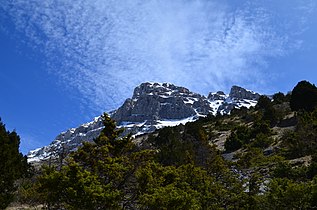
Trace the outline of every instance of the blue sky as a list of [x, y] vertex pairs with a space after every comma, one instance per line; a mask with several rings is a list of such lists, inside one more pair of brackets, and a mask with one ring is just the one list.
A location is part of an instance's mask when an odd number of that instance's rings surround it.
[[121, 105], [126, 98], [131, 96], [135, 86], [146, 81], [171, 82], [202, 94], [219, 90], [229, 91], [232, 85], [239, 85], [268, 95], [279, 91], [286, 92], [290, 90], [301, 80], [307, 80], [317, 84], [317, 46], [317, 1], [311, 0], [173, 0], [111, 0], [79, 1], [63, 0], [1, 0], [0, 9], [0, 85], [1, 91], [0, 116], [9, 130], [15, 129], [21, 135], [21, 150], [24, 154], [31, 149], [49, 144], [60, 132], [88, 121], [106, 111], [114, 109]]

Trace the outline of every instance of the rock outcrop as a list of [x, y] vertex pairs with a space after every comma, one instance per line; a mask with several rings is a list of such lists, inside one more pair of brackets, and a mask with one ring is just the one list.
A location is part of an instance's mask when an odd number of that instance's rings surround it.
[[210, 107], [207, 99], [203, 96], [189, 91], [187, 88], [181, 87], [166, 83], [161, 84], [157, 83], [144, 83], [135, 88], [132, 98], [127, 99], [124, 103], [112, 116], [117, 122], [138, 122], [162, 120], [175, 120], [187, 118], [198, 114], [205, 115], [212, 111], [212, 107]]
[[228, 97], [226, 95], [223, 91], [219, 91], [215, 93], [209, 93], [208, 98], [208, 99], [212, 101], [219, 100], [224, 100]]
[[238, 86], [232, 86], [231, 90], [229, 94], [229, 97], [233, 99], [237, 99], [239, 100], [243, 99], [252, 100], [258, 100], [260, 96], [261, 95], [252, 91], [247, 90]]

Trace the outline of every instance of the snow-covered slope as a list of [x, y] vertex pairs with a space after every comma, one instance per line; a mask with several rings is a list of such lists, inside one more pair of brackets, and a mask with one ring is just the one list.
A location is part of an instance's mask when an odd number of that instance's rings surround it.
[[60, 133], [50, 145], [30, 151], [27, 155], [28, 159], [28, 162], [37, 162], [37, 161], [49, 159], [50, 157], [54, 157], [58, 156], [62, 153], [67, 153], [75, 149], [84, 141], [90, 141], [97, 137], [100, 133], [103, 127], [102, 121], [102, 117], [96, 117], [90, 122], [83, 124], [76, 128], [71, 128], [64, 132]]
[[[228, 95], [221, 91], [214, 93], [210, 93], [208, 97], [192, 92], [185, 88], [166, 83], [151, 83], [147, 82], [142, 84], [135, 88], [132, 98], [127, 99], [121, 107], [110, 113], [111, 117], [116, 120], [118, 127], [126, 128], [124, 134], [131, 133], [136, 136], [141, 134], [153, 132], [157, 129], [167, 126], [173, 126], [195, 120], [202, 116], [210, 114], [229, 114], [233, 108], [250, 107], [255, 106], [260, 95], [237, 86], [233, 86]], [[53, 142], [49, 145], [29, 152], [28, 157], [28, 162], [34, 162], [60, 156], [60, 155], [76, 149], [84, 141], [91, 141], [99, 135], [103, 127], [101, 117], [96, 117], [92, 122], [86, 123], [76, 128], [72, 128], [58, 135]]]

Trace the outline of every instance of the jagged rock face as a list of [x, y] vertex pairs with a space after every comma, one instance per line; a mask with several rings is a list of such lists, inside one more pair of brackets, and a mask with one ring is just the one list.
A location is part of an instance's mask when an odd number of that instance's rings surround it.
[[[228, 96], [222, 90], [215, 93], [210, 93], [207, 98], [199, 94], [191, 92], [187, 88], [181, 87], [166, 83], [144, 83], [135, 88], [132, 98], [126, 100], [120, 108], [110, 113], [111, 117], [116, 120], [118, 127], [126, 128], [123, 135], [130, 133], [137, 135], [152, 132], [159, 128], [166, 126], [173, 126], [195, 120], [200, 116], [205, 116], [208, 114], [229, 114], [233, 108], [250, 107], [255, 106], [260, 95], [237, 86], [233, 86]], [[57, 157], [61, 154], [74, 150], [81, 145], [83, 141], [93, 141], [100, 133], [103, 128], [102, 117], [97, 117], [91, 122], [82, 125], [77, 128], [70, 129], [58, 135], [54, 141], [49, 145], [29, 152], [28, 157], [28, 162], [35, 162], [51, 158]]]
[[133, 98], [137, 98], [138, 96], [145, 95], [152, 95], [171, 96], [176, 96], [187, 95], [191, 94], [194, 95], [198, 95], [200, 94], [191, 93], [187, 88], [176, 86], [172, 84], [166, 83], [161, 84], [159, 83], [155, 83], [145, 82], [147, 83], [142, 83], [142, 84], [135, 88], [132, 99]]
[[196, 112], [190, 107], [185, 104], [182, 98], [176, 97], [163, 98], [159, 96], [155, 95], [140, 95], [137, 100], [129, 99], [126, 100], [122, 107], [121, 106], [113, 116], [113, 117], [118, 123], [125, 122], [135, 122], [152, 121], [162, 119], [180, 119], [187, 118], [196, 114]]
[[27, 156], [29, 162], [35, 162], [41, 160], [47, 159], [52, 156], [57, 156], [61, 153], [68, 153], [72, 151], [78, 147], [84, 141], [91, 141], [100, 135], [100, 133], [103, 128], [102, 117], [96, 117], [93, 121], [79, 126], [80, 127], [70, 129], [58, 135], [53, 142], [49, 145], [29, 152]]
[[236, 86], [232, 86], [229, 96], [230, 98], [235, 99], [241, 99], [254, 100], [258, 100], [260, 96], [261, 95], [252, 91], [249, 91], [243, 88]]
[[224, 100], [228, 97], [226, 95], [223, 91], [219, 91], [215, 93], [209, 93], [208, 98], [208, 99], [212, 101], [219, 100]]
[[[126, 100], [122, 107], [117, 110], [112, 117], [120, 124], [122, 122], [134, 122], [153, 121], [163, 119], [167, 120], [174, 119], [184, 119], [196, 115], [197, 113], [206, 114], [212, 111], [212, 107], [208, 106], [208, 102], [206, 98], [198, 94], [190, 92], [187, 88], [182, 87], [178, 87], [174, 85], [165, 83], [161, 84], [157, 83], [144, 83], [135, 88], [132, 98]], [[201, 108], [196, 110], [195, 108]]]

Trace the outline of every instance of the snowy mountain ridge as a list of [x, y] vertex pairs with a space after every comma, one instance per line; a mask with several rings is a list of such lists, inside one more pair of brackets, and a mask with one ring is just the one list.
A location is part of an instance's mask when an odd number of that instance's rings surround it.
[[[124, 134], [130, 133], [136, 136], [147, 133], [151, 133], [157, 129], [168, 126], [174, 126], [195, 120], [209, 114], [229, 114], [232, 109], [237, 108], [255, 106], [260, 96], [260, 94], [245, 89], [237, 86], [233, 86], [229, 94], [219, 91], [215, 93], [209, 93], [208, 97], [192, 92], [186, 88], [167, 83], [153, 83], [147, 82], [141, 84], [134, 89], [133, 96], [125, 101], [123, 105], [109, 114], [116, 121], [119, 128], [125, 128]], [[84, 141], [91, 141], [98, 136], [103, 128], [102, 119], [100, 116], [94, 118], [93, 121], [83, 124], [76, 128], [72, 128], [58, 135], [50, 145], [30, 151], [27, 156], [30, 163], [52, 158], [57, 157], [62, 153], [68, 153], [76, 149]]]

